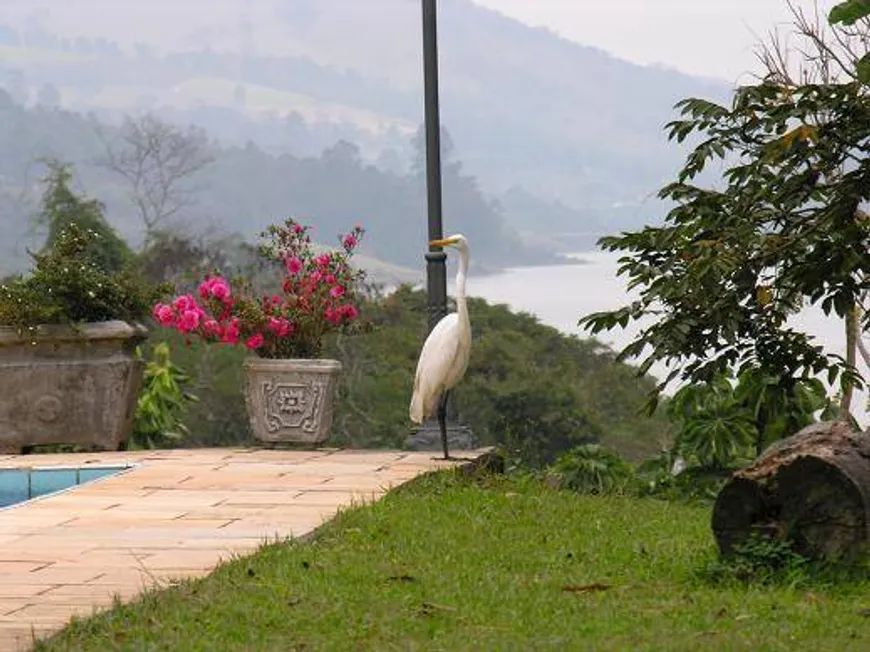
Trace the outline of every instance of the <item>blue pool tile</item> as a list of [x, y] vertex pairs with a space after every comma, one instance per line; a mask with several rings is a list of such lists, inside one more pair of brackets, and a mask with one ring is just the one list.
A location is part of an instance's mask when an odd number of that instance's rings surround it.
[[37, 497], [65, 489], [77, 485], [77, 471], [73, 469], [49, 470], [38, 469], [31, 471], [31, 497]]
[[0, 508], [29, 499], [29, 472], [25, 470], [8, 470], [6, 471], [0, 471]]
[[5, 507], [74, 487], [81, 484], [119, 473], [129, 467], [94, 467], [81, 469], [72, 468], [56, 469], [0, 469], [0, 508]]
[[125, 467], [106, 467], [102, 468], [89, 468], [80, 470], [79, 484], [98, 479], [111, 475], [113, 475], [125, 469]]

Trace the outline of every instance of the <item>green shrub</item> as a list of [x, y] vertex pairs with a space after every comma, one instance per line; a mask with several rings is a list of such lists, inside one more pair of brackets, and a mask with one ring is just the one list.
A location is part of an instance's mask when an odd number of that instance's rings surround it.
[[767, 584], [777, 582], [786, 582], [793, 585], [806, 580], [809, 572], [823, 570], [826, 564], [815, 564], [815, 568], [810, 560], [795, 552], [789, 541], [754, 535], [745, 542], [736, 546], [733, 554], [726, 558], [717, 558], [705, 566], [700, 573], [703, 578], [713, 583], [720, 583], [734, 581], [745, 583]]
[[727, 469], [691, 466], [674, 475], [670, 468], [655, 468], [650, 460], [638, 466], [634, 490], [635, 495], [655, 497], [668, 500], [711, 502], [715, 499], [727, 479], [736, 468]]
[[550, 475], [556, 478], [561, 487], [582, 493], [600, 494], [619, 493], [627, 490], [634, 476], [632, 467], [616, 454], [596, 444], [585, 444], [574, 448], [560, 456], [550, 470]]
[[145, 280], [137, 268], [129, 248], [106, 222], [100, 202], [75, 195], [68, 186], [71, 174], [68, 166], [50, 163], [39, 221], [49, 228], [46, 244], [40, 252], [30, 254], [35, 266], [29, 275], [16, 277], [0, 285], [0, 325], [13, 327], [34, 334], [37, 326], [44, 324], [74, 324], [115, 320], [134, 322], [148, 317], [155, 302], [173, 289], [170, 284], [153, 284]]
[[192, 379], [172, 362], [169, 343], [161, 342], [153, 348], [151, 359], [147, 362], [135, 415], [133, 433], [130, 447], [148, 449], [165, 447], [179, 443], [189, 436], [189, 431], [184, 422], [189, 403], [198, 401], [197, 397], [189, 393], [185, 389]]
[[117, 272], [107, 272], [92, 261], [88, 254], [88, 246], [100, 237], [95, 232], [84, 230], [74, 223], [58, 235], [54, 248], [43, 254], [32, 254], [36, 267], [29, 276], [16, 279], [0, 287], [0, 325], [11, 326], [33, 332], [39, 324], [73, 324], [113, 320], [138, 321], [149, 315], [153, 304], [170, 288], [166, 285], [154, 286], [141, 280], [131, 267]]

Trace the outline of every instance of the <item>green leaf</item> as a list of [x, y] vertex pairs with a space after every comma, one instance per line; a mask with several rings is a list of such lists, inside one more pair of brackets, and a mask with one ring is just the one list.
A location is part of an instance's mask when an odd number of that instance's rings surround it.
[[870, 53], [863, 56], [857, 63], [856, 67], [859, 80], [862, 84], [870, 85]]
[[829, 21], [833, 24], [842, 24], [847, 26], [852, 25], [859, 20], [870, 15], [870, 0], [848, 0], [833, 7], [829, 14]]

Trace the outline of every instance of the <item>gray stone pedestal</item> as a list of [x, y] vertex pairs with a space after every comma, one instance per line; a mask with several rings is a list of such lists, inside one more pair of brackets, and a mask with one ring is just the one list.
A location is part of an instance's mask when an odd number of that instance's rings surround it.
[[[414, 451], [442, 451], [441, 433], [437, 420], [429, 420], [421, 427], [413, 431], [406, 440], [404, 445], [406, 449]], [[448, 422], [447, 433], [449, 450], [473, 450], [478, 448], [478, 441], [469, 427], [453, 425]]]

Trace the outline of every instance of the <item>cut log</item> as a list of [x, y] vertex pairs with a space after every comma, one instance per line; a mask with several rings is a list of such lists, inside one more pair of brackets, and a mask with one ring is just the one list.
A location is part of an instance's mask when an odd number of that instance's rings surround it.
[[852, 431], [847, 423], [827, 422], [809, 426], [798, 433], [771, 446], [749, 467], [734, 474], [719, 493], [712, 513], [712, 527], [719, 548], [724, 556], [732, 555], [738, 545], [746, 541], [754, 534], [791, 542], [795, 551], [809, 558], [854, 559], [865, 553], [870, 542], [870, 435]]

